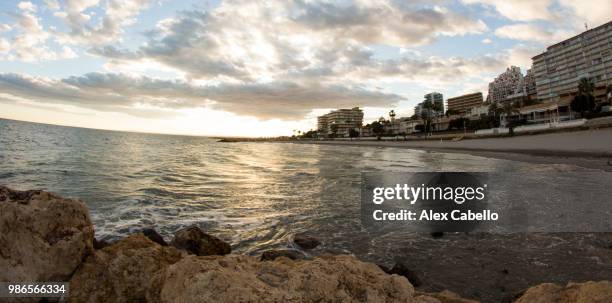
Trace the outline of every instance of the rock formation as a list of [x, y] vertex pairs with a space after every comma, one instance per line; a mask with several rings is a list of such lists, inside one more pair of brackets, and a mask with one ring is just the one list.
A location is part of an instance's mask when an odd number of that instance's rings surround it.
[[[153, 303], [196, 302], [391, 302], [438, 303], [471, 303], [475, 302], [448, 291], [433, 293], [416, 292], [407, 278], [413, 275], [407, 267], [397, 265], [386, 273], [378, 266], [347, 255], [326, 255], [307, 260], [291, 253], [267, 252], [267, 257], [228, 255], [231, 250], [229, 244], [192, 226], [178, 231], [169, 246], [155, 230], [145, 230], [113, 243], [97, 242], [97, 250], [93, 250], [94, 236], [88, 212], [83, 203], [73, 199], [65, 199], [43, 191], [14, 191], [0, 185], [0, 277], [0, 281], [70, 281], [69, 302], [149, 302]], [[612, 282], [571, 283], [564, 287], [553, 284], [543, 284], [530, 288], [512, 300], [516, 303], [587, 303], [612, 302]], [[12, 301], [25, 302], [40, 302], [37, 298]]]
[[608, 281], [594, 282], [591, 281], [583, 283], [570, 283], [563, 287], [556, 284], [548, 283], [541, 284], [527, 289], [522, 296], [515, 301], [515, 303], [547, 303], [551, 302], [560, 303], [607, 303], [612, 302], [612, 282]]
[[150, 278], [158, 271], [169, 265], [179, 261], [186, 253], [169, 246], [162, 246], [146, 237], [141, 233], [130, 235], [130, 236], [103, 248], [88, 257], [75, 273], [70, 281], [70, 293], [69, 302], [143, 302]]
[[88, 211], [84, 204], [80, 200], [62, 198], [50, 193], [42, 191], [15, 191], [0, 185], [0, 281], [67, 281], [77, 267], [92, 250], [93, 230]]
[[175, 233], [174, 238], [170, 244], [175, 247], [186, 251], [191, 254], [194, 254], [199, 256], [216, 255], [223, 255], [228, 254], [232, 251], [230, 245], [216, 237], [206, 234], [196, 226], [190, 226], [180, 230]]

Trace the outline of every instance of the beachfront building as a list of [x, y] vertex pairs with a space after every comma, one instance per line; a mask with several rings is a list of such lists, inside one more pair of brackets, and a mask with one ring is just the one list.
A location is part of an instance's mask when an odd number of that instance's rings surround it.
[[549, 101], [551, 102], [540, 103], [519, 108], [519, 120], [523, 120], [528, 124], [555, 123], [571, 119], [570, 102], [566, 101]]
[[593, 28], [573, 37], [548, 47], [546, 51], [532, 58], [538, 100], [545, 102], [556, 101], [567, 99], [571, 100], [576, 93], [579, 80], [584, 77], [590, 78], [594, 81], [596, 88], [595, 99], [599, 101], [605, 99], [604, 87], [612, 83], [612, 33], [612, 21], [600, 26]]
[[[444, 103], [443, 94], [436, 92], [432, 92], [424, 95], [424, 101], [416, 105], [414, 111], [416, 117], [424, 117], [429, 114], [432, 117], [436, 117], [444, 115]], [[427, 109], [424, 105], [427, 101], [428, 102], [435, 106], [438, 110], [431, 109]]]
[[524, 87], [523, 76], [519, 67], [515, 66], [510, 66], [505, 72], [501, 74], [497, 77], [491, 82], [489, 84], [488, 94], [487, 99], [487, 103], [502, 103], [507, 101], [507, 97], [522, 91]]
[[358, 107], [350, 109], [339, 109], [318, 117], [317, 124], [319, 134], [325, 136], [348, 137], [351, 129], [359, 132], [362, 126], [363, 120], [363, 111]]
[[476, 93], [468, 94], [447, 99], [447, 107], [449, 111], [455, 111], [461, 114], [465, 114], [469, 112], [471, 108], [481, 106], [483, 103], [483, 95], [480, 91]]

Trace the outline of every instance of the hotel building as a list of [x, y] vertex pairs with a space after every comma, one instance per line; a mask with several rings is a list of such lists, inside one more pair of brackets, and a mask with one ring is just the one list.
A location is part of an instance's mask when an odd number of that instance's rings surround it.
[[424, 95], [424, 101], [416, 105], [414, 110], [416, 117], [423, 117], [428, 109], [424, 108], [423, 104], [426, 102], [430, 102], [436, 105], [440, 110], [436, 111], [432, 111], [433, 116], [440, 116], [444, 115], [444, 105], [443, 94], [437, 92], [434, 92]]
[[518, 93], [522, 92], [524, 85], [524, 80], [520, 68], [515, 66], [511, 66], [503, 73], [494, 79], [494, 81], [490, 82], [489, 85], [487, 100], [488, 103], [502, 103], [507, 100], [507, 97]]
[[339, 109], [318, 117], [317, 121], [317, 125], [319, 133], [325, 136], [328, 136], [334, 134], [339, 137], [348, 137], [350, 129], [358, 130], [362, 127], [363, 119], [363, 111], [358, 107], [350, 109]]
[[562, 99], [571, 99], [576, 92], [579, 80], [584, 77], [591, 78], [596, 85], [595, 97], [598, 101], [605, 97], [605, 86], [611, 84], [612, 72], [612, 21], [598, 27], [593, 28], [573, 37], [548, 47], [545, 52], [533, 57], [533, 68], [535, 79], [537, 96], [538, 100], [546, 102], [558, 101]]
[[447, 99], [447, 106], [448, 110], [452, 110], [456, 111], [460, 114], [464, 114], [470, 112], [470, 109], [476, 107], [483, 105], [483, 95], [480, 91], [476, 93], [468, 94]]

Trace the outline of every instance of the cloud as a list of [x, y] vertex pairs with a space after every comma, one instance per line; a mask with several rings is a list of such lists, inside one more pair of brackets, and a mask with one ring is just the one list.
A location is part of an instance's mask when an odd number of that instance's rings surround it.
[[570, 37], [575, 33], [569, 31], [558, 29], [551, 30], [534, 24], [520, 23], [522, 24], [514, 24], [500, 27], [495, 30], [495, 34], [499, 37], [517, 40], [540, 42], [544, 44], [552, 44], [566, 39]]
[[121, 112], [131, 114], [139, 111], [135, 109], [144, 106], [167, 111], [169, 115], [176, 109], [206, 107], [228, 111], [242, 115], [254, 116], [263, 119], [301, 119], [315, 108], [361, 106], [389, 106], [399, 101], [401, 97], [397, 95], [356, 87], [336, 85], [304, 85], [288, 81], [262, 84], [243, 84], [195, 85], [180, 80], [162, 80], [145, 77], [131, 77], [120, 74], [89, 73], [78, 77], [71, 77], [59, 80], [15, 74], [0, 74], [0, 88], [4, 93], [36, 102], [75, 105], [81, 107], [104, 111]]
[[340, 71], [347, 65], [359, 65], [370, 60], [371, 54], [367, 46], [374, 44], [384, 44], [397, 47], [410, 47], [431, 43], [441, 36], [454, 36], [481, 33], [488, 29], [484, 22], [437, 7], [428, 8], [395, 2], [380, 1], [376, 2], [360, 1], [344, 5], [333, 2], [273, 1], [264, 3], [256, 2], [230, 1], [209, 12], [197, 11], [184, 11], [174, 18], [161, 20], [155, 29], [149, 32], [147, 43], [138, 49], [130, 51], [112, 46], [92, 47], [91, 53], [111, 59], [115, 65], [140, 60], [150, 60], [184, 72], [189, 78], [228, 81], [280, 81], [286, 77], [328, 79], [341, 77]]
[[549, 8], [552, 4], [552, 0], [516, 0], [512, 1], [502, 0], [462, 0], [463, 3], [468, 4], [480, 4], [494, 8], [497, 13], [511, 20], [522, 21], [545, 20], [550, 20], [554, 19], [555, 15]]
[[88, 10], [99, 5], [100, 0], [67, 0], [61, 10], [54, 13], [55, 16], [63, 20], [71, 30], [67, 33], [58, 31], [54, 32], [61, 43], [92, 45], [101, 45], [116, 42], [121, 38], [124, 32], [124, 28], [136, 22], [136, 18], [142, 10], [148, 6], [150, 0], [111, 0], [105, 1], [106, 5], [103, 9], [104, 14], [97, 23], [92, 21], [93, 13]]
[[491, 44], [492, 42], [492, 40], [488, 38], [486, 38], [481, 41], [483, 44]]

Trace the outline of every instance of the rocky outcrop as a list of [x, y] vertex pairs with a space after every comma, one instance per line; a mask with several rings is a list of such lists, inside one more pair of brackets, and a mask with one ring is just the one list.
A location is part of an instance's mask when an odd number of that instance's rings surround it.
[[[192, 226], [178, 231], [170, 246], [155, 230], [144, 230], [113, 243], [98, 241], [94, 250], [94, 234], [87, 209], [82, 202], [72, 199], [65, 199], [43, 191], [14, 191], [0, 185], [0, 281], [70, 281], [69, 302], [143, 302], [160, 303], [183, 302], [393, 302], [436, 303], [472, 303], [476, 302], [447, 291], [436, 293], [415, 292], [409, 278], [415, 285], [418, 278], [408, 267], [398, 264], [386, 273], [375, 264], [364, 262], [348, 255], [328, 255], [306, 260], [302, 252], [286, 250], [269, 251], [258, 257], [227, 254], [231, 251], [229, 244]], [[516, 303], [587, 303], [612, 302], [612, 282], [571, 283], [564, 287], [553, 284], [540, 284], [511, 299]], [[38, 302], [38, 299], [14, 301]]]
[[148, 284], [150, 279], [155, 273], [169, 265], [179, 261], [186, 253], [180, 251], [173, 247], [160, 245], [152, 241], [141, 233], [130, 236], [103, 248], [90, 255], [78, 269], [70, 281], [70, 302], [143, 302]]
[[81, 201], [74, 199], [66, 199], [44, 191], [15, 191], [0, 185], [0, 281], [67, 281], [82, 260], [92, 252], [93, 229], [87, 208]]
[[293, 242], [301, 248], [306, 250], [316, 248], [322, 242], [316, 238], [307, 234], [301, 233], [303, 234], [295, 234]]
[[175, 247], [186, 251], [191, 254], [200, 256], [217, 255], [225, 255], [231, 253], [231, 248], [229, 244], [216, 237], [206, 234], [198, 226], [190, 226], [180, 230], [175, 233], [174, 238], [170, 244]]
[[551, 302], [560, 303], [607, 303], [612, 302], [612, 282], [607, 281], [594, 282], [591, 281], [583, 283], [570, 283], [563, 287], [556, 284], [548, 283], [541, 284], [527, 289], [521, 297], [514, 302], [516, 303], [547, 303]]
[[261, 262], [252, 257], [232, 255], [223, 257], [203, 257], [189, 256], [161, 271], [154, 277], [147, 296], [148, 302], [310, 302], [415, 302], [413, 287], [404, 277], [386, 274], [374, 264], [362, 262], [353, 257], [344, 255], [319, 258], [309, 261], [304, 260], [296, 261], [280, 258], [270, 262]]

